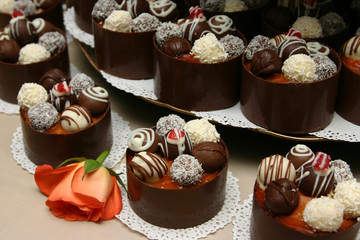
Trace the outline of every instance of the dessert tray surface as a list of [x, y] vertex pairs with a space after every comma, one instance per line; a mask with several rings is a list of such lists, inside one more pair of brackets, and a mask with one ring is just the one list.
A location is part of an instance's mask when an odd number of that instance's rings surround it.
[[72, 7], [65, 12], [65, 25], [70, 34], [71, 34], [85, 56], [91, 64], [106, 80], [108, 82], [116, 88], [132, 94], [146, 101], [159, 106], [165, 107], [178, 112], [192, 116], [205, 118], [210, 121], [220, 124], [235, 127], [245, 128], [248, 129], [280, 138], [297, 141], [337, 141], [360, 142], [360, 127], [345, 120], [336, 113], [334, 115], [332, 122], [325, 129], [305, 135], [289, 135], [275, 132], [257, 126], [246, 119], [240, 109], [240, 102], [229, 108], [221, 110], [205, 112], [200, 112], [184, 110], [165, 103], [158, 100], [154, 93], [153, 89], [154, 79], [140, 80], [129, 80], [113, 76], [101, 70], [97, 65], [95, 59], [95, 54], [93, 44], [89, 44], [88, 36], [79, 34], [81, 31], [76, 25], [73, 19], [75, 14]]

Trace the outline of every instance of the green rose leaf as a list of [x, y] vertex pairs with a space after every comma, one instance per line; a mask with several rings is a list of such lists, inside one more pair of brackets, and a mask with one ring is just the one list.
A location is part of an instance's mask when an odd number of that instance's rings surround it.
[[64, 161], [55, 168], [58, 168], [62, 166], [70, 163], [81, 162], [87, 160], [85, 157], [73, 157], [75, 158], [71, 158]]
[[82, 180], [83, 180], [86, 174], [92, 172], [96, 170], [103, 165], [101, 164], [103, 163], [96, 161], [98, 160], [88, 159], [87, 159], [84, 164], [84, 175], [82, 176]]

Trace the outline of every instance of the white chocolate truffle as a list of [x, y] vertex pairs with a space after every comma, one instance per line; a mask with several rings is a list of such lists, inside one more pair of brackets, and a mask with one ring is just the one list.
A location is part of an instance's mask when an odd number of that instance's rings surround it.
[[68, 132], [73, 133], [71, 132], [76, 132], [84, 129], [88, 127], [92, 122], [92, 120], [90, 112], [85, 108], [78, 105], [72, 105], [64, 110], [60, 118], [60, 122], [62, 127]]
[[115, 10], [106, 18], [104, 23], [103, 28], [106, 29], [113, 31], [120, 32], [130, 32], [133, 21], [132, 23], [132, 18], [129, 12], [128, 11], [120, 10]]
[[289, 57], [289, 58], [285, 60], [282, 67], [282, 71], [284, 75], [289, 81], [302, 83], [303, 82], [312, 82], [317, 80], [316, 69], [315, 63], [313, 59], [309, 56], [304, 54], [296, 54]]
[[320, 231], [331, 232], [337, 231], [342, 224], [343, 220], [344, 207], [339, 200], [328, 197], [321, 196], [323, 197], [313, 199], [307, 203], [303, 212], [303, 218], [306, 223], [313, 228]]
[[50, 52], [46, 50], [43, 46], [40, 45], [35, 43], [30, 43], [32, 44], [28, 44], [21, 48], [19, 54], [19, 63], [22, 64], [28, 64], [35, 63], [43, 61], [47, 59], [51, 56]]
[[158, 155], [154, 153], [146, 152], [141, 152], [139, 153], [134, 155], [134, 156], [129, 165], [133, 172], [139, 179], [148, 183], [152, 183], [156, 182], [162, 178], [166, 173], [168, 169], [166, 162], [163, 158]]
[[293, 24], [292, 27], [301, 33], [303, 38], [318, 38], [323, 36], [322, 29], [322, 27], [318, 19], [314, 17], [307, 16], [303, 16], [298, 18], [297, 19]]
[[344, 213], [346, 218], [351, 219], [357, 218], [360, 217], [360, 184], [358, 181], [357, 183], [355, 179], [351, 179], [353, 180], [343, 181], [338, 183], [335, 189], [334, 198], [339, 200], [344, 206], [345, 208]]
[[355, 60], [360, 60], [360, 48], [359, 50], [360, 42], [360, 36], [354, 36], [344, 43], [342, 50], [342, 54], [346, 57]]
[[264, 190], [269, 183], [275, 180], [282, 178], [286, 178], [293, 182], [295, 179], [296, 175], [296, 171], [294, 165], [286, 158], [282, 156], [277, 154], [278, 155], [274, 155], [267, 157], [263, 159], [262, 160], [258, 168], [257, 182], [258, 182], [260, 188]]
[[224, 12], [233, 12], [244, 11], [248, 10], [248, 8], [245, 3], [244, 1], [240, 0], [225, 0]]
[[42, 85], [35, 83], [24, 83], [20, 89], [17, 96], [17, 100], [20, 107], [24, 108], [29, 108], [37, 104], [38, 103], [46, 102], [47, 101], [49, 96], [46, 90]]
[[220, 139], [220, 135], [217, 131], [214, 125], [209, 122], [208, 120], [204, 119], [196, 119], [189, 121], [185, 124], [184, 129], [188, 134], [194, 147], [200, 143], [203, 142], [207, 141], [212, 142], [218, 142]]
[[228, 55], [225, 50], [225, 49], [213, 33], [208, 33], [197, 40], [196, 40], [190, 52], [193, 56], [194, 54], [195, 58], [199, 59], [201, 63], [216, 63], [225, 61], [227, 59]]
[[1, 13], [10, 14], [12, 11], [14, 4], [15, 0], [1, 0], [0, 3], [0, 11]]

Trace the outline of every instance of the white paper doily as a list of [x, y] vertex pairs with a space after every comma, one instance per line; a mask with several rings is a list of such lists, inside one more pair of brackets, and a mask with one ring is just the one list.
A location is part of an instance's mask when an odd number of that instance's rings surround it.
[[75, 21], [75, 12], [74, 7], [71, 7], [64, 12], [64, 24], [66, 29], [73, 37], [77, 39], [81, 42], [93, 48], [94, 48], [94, 39], [93, 35], [86, 32], [80, 29], [77, 25]]
[[[148, 239], [169, 240], [194, 240], [205, 237], [209, 234], [213, 233], [229, 224], [237, 213], [240, 200], [240, 192], [238, 189], [238, 179], [232, 175], [232, 174], [229, 170], [227, 176], [226, 192], [224, 205], [218, 214], [208, 221], [198, 226], [184, 229], [176, 229], [162, 228], [148, 223], [136, 215], [131, 208], [125, 191], [122, 191], [123, 204], [123, 208], [120, 214], [116, 216], [116, 217], [131, 229], [145, 235]], [[126, 166], [124, 162], [120, 166], [120, 172], [124, 174], [120, 175], [126, 186], [127, 181], [126, 176]]]
[[[233, 239], [236, 240], [251, 240], [250, 237], [250, 223], [252, 208], [253, 194], [250, 194], [248, 198], [239, 206], [239, 211], [235, 218], [233, 222]], [[360, 240], [360, 230], [358, 236], [357, 234], [356, 240]]]
[[[122, 157], [125, 153], [127, 148], [127, 141], [130, 135], [131, 131], [130, 127], [128, 122], [124, 120], [115, 112], [111, 112], [111, 116], [113, 136], [113, 143], [112, 148], [109, 155], [104, 162], [104, 166], [111, 168], [121, 161]], [[37, 166], [27, 158], [24, 150], [22, 130], [19, 126], [13, 136], [11, 147], [11, 151], [14, 159], [19, 165], [33, 175]]]

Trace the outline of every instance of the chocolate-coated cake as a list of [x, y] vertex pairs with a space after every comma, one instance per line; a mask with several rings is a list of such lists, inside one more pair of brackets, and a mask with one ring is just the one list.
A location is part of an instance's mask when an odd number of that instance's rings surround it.
[[[298, 144], [292, 148], [286, 156], [276, 155], [269, 156], [261, 161], [254, 189], [250, 227], [251, 239], [256, 240], [274, 239], [285, 240], [291, 239], [298, 240], [333, 240], [337, 239], [346, 240], [355, 240], [360, 228], [358, 219], [360, 212], [358, 206], [360, 199], [359, 192], [354, 189], [359, 189], [359, 184], [353, 176], [347, 163], [341, 160], [331, 160], [327, 154], [319, 152], [314, 154], [306, 145]], [[303, 164], [296, 169], [291, 159], [299, 161]]]
[[92, 26], [91, 13], [94, 6], [97, 1], [98, 0], [75, 0], [74, 3], [75, 17], [75, 21], [79, 28], [88, 33], [92, 34]]
[[[216, 215], [221, 209], [224, 203], [228, 163], [228, 151], [226, 145], [219, 137], [213, 138], [213, 134], [218, 135], [213, 126], [205, 120], [193, 120], [186, 123], [176, 115], [169, 115], [158, 120], [157, 127], [137, 129], [131, 135], [129, 141], [129, 148], [126, 153], [127, 178], [130, 206], [137, 215], [149, 223], [162, 227], [171, 228], [188, 228], [204, 223]], [[204, 131], [200, 138], [195, 137], [195, 131]], [[167, 157], [167, 149], [176, 155]], [[151, 152], [145, 149], [153, 149]], [[210, 127], [205, 130], [206, 126]]]

